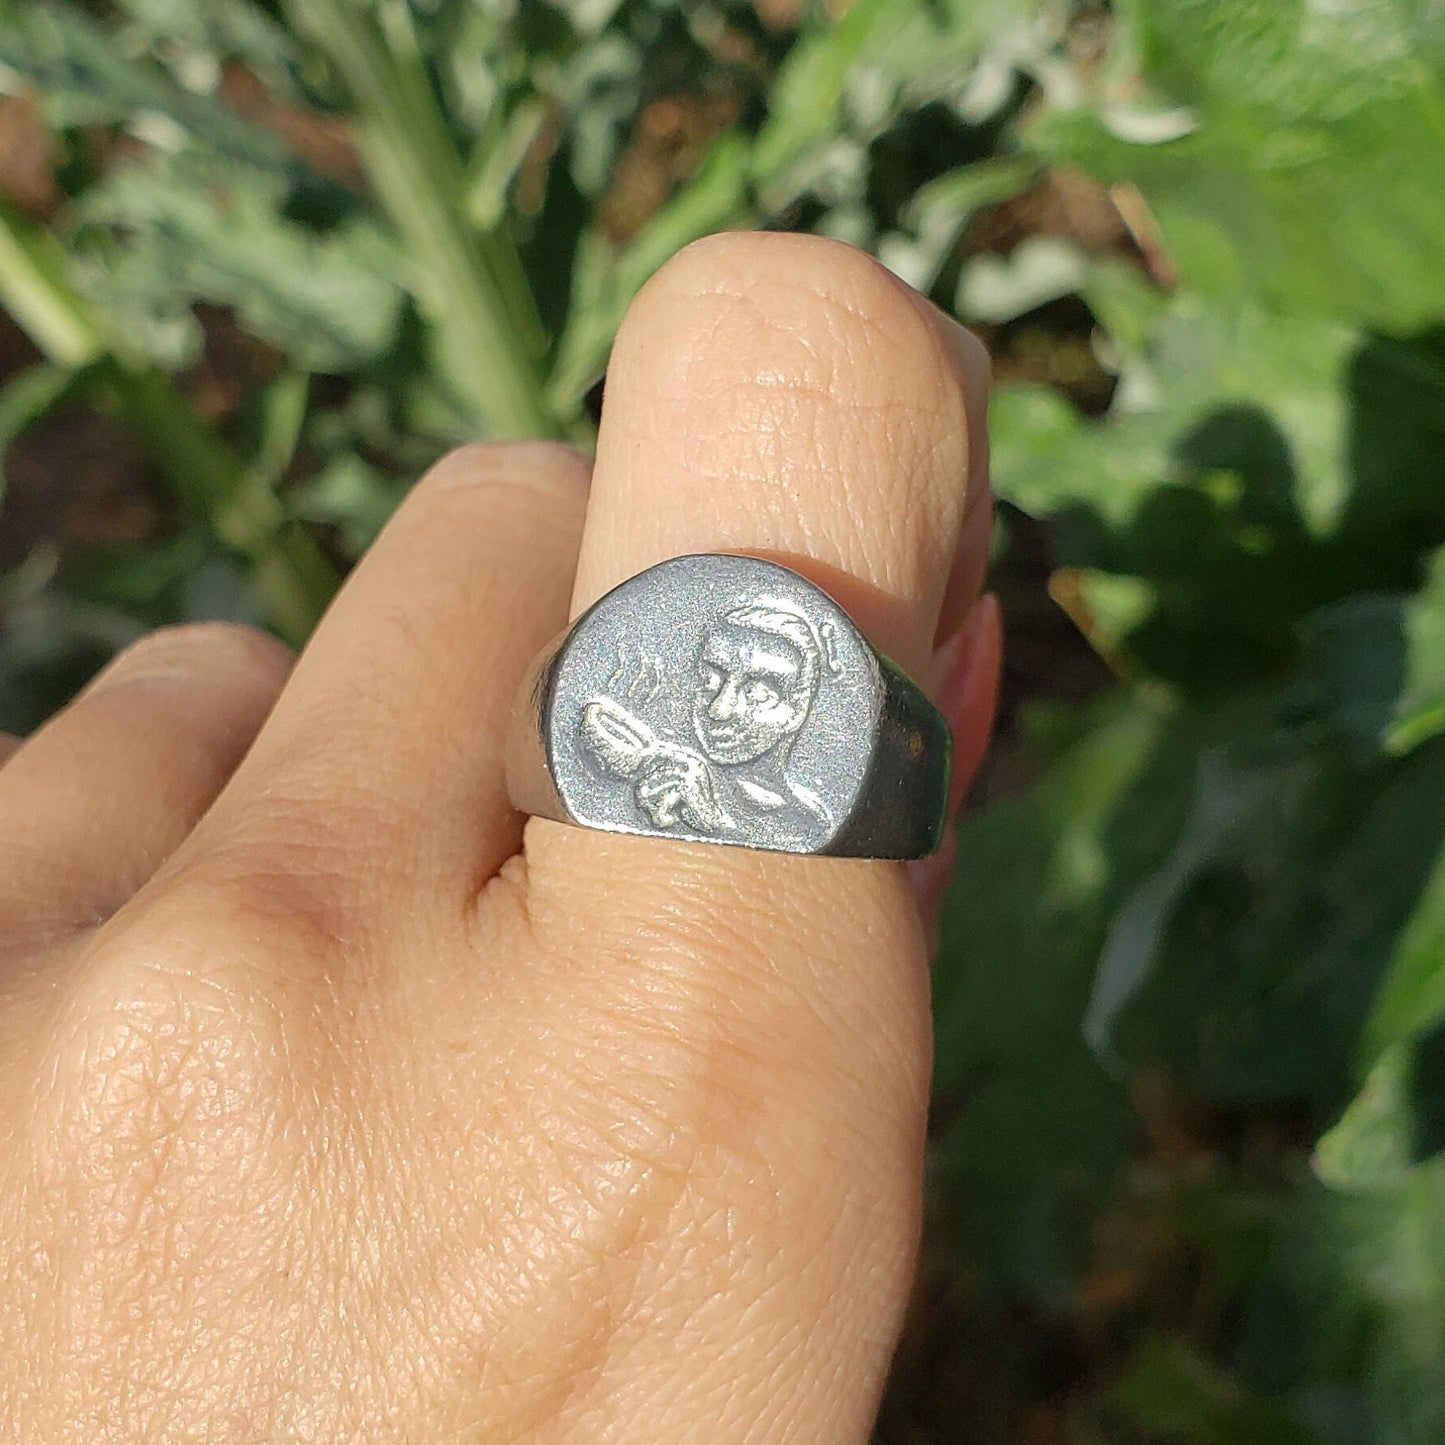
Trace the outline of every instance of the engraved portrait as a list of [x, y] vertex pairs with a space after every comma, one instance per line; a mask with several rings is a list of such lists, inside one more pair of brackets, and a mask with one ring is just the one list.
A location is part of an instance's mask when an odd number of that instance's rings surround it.
[[[761, 597], [714, 617], [697, 640], [692, 676], [664, 680], [655, 659], [632, 655], [619, 643], [619, 668], [608, 681], [608, 693], [590, 698], [582, 707], [581, 732], [588, 756], [604, 774], [630, 783], [635, 805], [656, 829], [682, 827], [708, 835], [746, 834], [751, 819], [767, 818], [770, 829], [802, 846], [814, 846], [828, 835], [834, 821], [820, 797], [789, 774], [790, 759], [828, 676], [840, 670], [833, 654], [831, 624], [815, 625], [793, 602]], [[648, 703], [663, 689], [690, 696], [691, 739], [664, 736], [643, 717]]]

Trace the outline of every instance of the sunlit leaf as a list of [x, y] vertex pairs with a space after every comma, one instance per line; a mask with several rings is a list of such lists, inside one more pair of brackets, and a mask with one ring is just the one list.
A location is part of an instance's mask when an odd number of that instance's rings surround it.
[[394, 278], [400, 266], [391, 242], [374, 224], [357, 216], [323, 232], [283, 218], [276, 186], [268, 175], [240, 167], [221, 168], [194, 154], [119, 169], [88, 193], [79, 214], [86, 230], [81, 244], [109, 247], [103, 265], [89, 272], [89, 290], [98, 308], [114, 310], [118, 292], [142, 317], [184, 317], [195, 299], [234, 307], [243, 325], [288, 354], [299, 368], [321, 371], [347, 371], [377, 354], [392, 340], [402, 296]]
[[[1047, 153], [1110, 181], [1129, 180], [1147, 195], [1175, 263], [1191, 285], [1220, 298], [1249, 295], [1273, 306], [1408, 328], [1445, 312], [1445, 274], [1434, 261], [1445, 218], [1438, 157], [1445, 142], [1445, 14], [1436, 5], [1371, 0], [1131, 0], [1119, 7], [1126, 36], [1113, 73], [1087, 106], [1044, 114], [1031, 139]], [[1137, 104], [1136, 67], [1175, 122], [1154, 135], [1130, 126]]]
[[1319, 1142], [1314, 1164], [1323, 1181], [1339, 1189], [1368, 1191], [1396, 1189], [1407, 1180], [1412, 1162], [1409, 1135], [1409, 1052], [1404, 1044], [1395, 1044], [1382, 1053], [1360, 1091], [1338, 1122]]
[[232, 160], [258, 167], [300, 171], [298, 164], [277, 137], [248, 122], [210, 95], [183, 88], [150, 55], [127, 53], [107, 31], [74, 6], [55, 0], [15, 8], [0, 23], [0, 62], [31, 83], [43, 97], [52, 124], [61, 127], [113, 122], [144, 127], [149, 119], [163, 120], [177, 136], [193, 135]]

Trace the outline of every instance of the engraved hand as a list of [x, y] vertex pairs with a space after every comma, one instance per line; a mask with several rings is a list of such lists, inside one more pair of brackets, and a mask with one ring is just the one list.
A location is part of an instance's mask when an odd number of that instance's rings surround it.
[[680, 817], [696, 831], [715, 833], [733, 825], [718, 802], [710, 768], [705, 759], [692, 751], [664, 744], [641, 770], [635, 789], [637, 803], [656, 826], [665, 828], [675, 825]]

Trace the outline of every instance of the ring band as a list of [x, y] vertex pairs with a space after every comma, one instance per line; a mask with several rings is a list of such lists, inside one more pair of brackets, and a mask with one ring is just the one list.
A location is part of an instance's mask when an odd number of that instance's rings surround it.
[[797, 572], [761, 557], [714, 553], [675, 557], [637, 575], [607, 593], [538, 657], [517, 697], [507, 752], [507, 786], [514, 806], [525, 813], [608, 831], [805, 854], [906, 859], [926, 856], [939, 846], [946, 817], [952, 739], [947, 723], [921, 689], [871, 646], [839, 604]]

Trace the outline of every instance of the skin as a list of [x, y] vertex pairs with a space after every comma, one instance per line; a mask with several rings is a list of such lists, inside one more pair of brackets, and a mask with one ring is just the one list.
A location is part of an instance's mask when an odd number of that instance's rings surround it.
[[0, 767], [0, 1439], [35, 1441], [862, 1441], [868, 1436], [909, 1290], [919, 1226], [929, 1043], [928, 924], [943, 866], [809, 859], [590, 833], [516, 816], [504, 798], [501, 741], [514, 687], [535, 648], [612, 585], [670, 554], [739, 548], [810, 560], [875, 643], [931, 687], [953, 724], [964, 774], [983, 751], [998, 668], [998, 610], [976, 603], [988, 529], [982, 429], [987, 366], [978, 344], [865, 257], [833, 242], [736, 234], [700, 242], [672, 260], [637, 298], [616, 342], [596, 463], [552, 444], [464, 448], [425, 477], [352, 577], [300, 660], [245, 628], [210, 625], [159, 633], [133, 647]]

